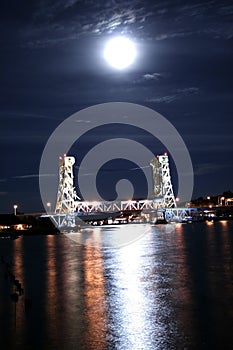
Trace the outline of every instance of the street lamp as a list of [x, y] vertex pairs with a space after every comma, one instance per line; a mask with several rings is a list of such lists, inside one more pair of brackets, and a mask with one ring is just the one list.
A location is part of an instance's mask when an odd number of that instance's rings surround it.
[[48, 212], [48, 214], [51, 210], [51, 203], [49, 202], [47, 202]]
[[16, 216], [17, 215], [17, 211], [18, 205], [15, 204], [13, 207], [14, 209], [14, 215]]

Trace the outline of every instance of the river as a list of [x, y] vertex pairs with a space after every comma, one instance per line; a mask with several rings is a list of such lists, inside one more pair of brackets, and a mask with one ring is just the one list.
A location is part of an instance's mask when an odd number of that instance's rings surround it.
[[[0, 347], [4, 349], [111, 350], [131, 350], [210, 349], [233, 349], [233, 222], [220, 221], [189, 224], [164, 225], [134, 224], [115, 227], [94, 227], [77, 233], [78, 241], [71, 240], [66, 235], [22, 236], [15, 240], [7, 239], [0, 239], [0, 254], [2, 258], [0, 265]], [[119, 248], [107, 247], [103, 244], [105, 237], [113, 241], [121, 230], [126, 236], [129, 229], [146, 231], [139, 240]], [[9, 277], [10, 270], [23, 286], [24, 292], [16, 303], [9, 297], [15, 290], [15, 285]], [[30, 301], [25, 311], [25, 299]]]

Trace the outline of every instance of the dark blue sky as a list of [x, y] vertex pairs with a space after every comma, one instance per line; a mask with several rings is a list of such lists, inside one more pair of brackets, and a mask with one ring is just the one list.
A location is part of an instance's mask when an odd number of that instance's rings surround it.
[[[126, 1], [61, 0], [27, 1], [22, 0], [0, 3], [0, 80], [1, 171], [0, 178], [0, 212], [10, 212], [14, 203], [18, 203], [21, 210], [26, 212], [42, 210], [38, 184], [39, 164], [43, 149], [49, 136], [60, 123], [73, 113], [86, 107], [105, 102], [119, 101], [136, 103], [152, 108], [165, 116], [176, 128], [184, 139], [191, 156], [194, 168], [195, 182], [193, 197], [201, 195], [217, 194], [229, 189], [233, 191], [233, 139], [232, 135], [233, 119], [233, 4], [228, 1], [155, 1], [136, 0]], [[139, 53], [132, 67], [120, 73], [107, 65], [103, 58], [103, 49], [107, 40], [118, 34], [126, 35], [135, 41]], [[102, 169], [112, 186], [109, 169]], [[115, 169], [119, 169], [119, 164], [112, 164], [112, 174], [116, 177]], [[85, 150], [85, 143], [80, 149], [80, 156]], [[158, 145], [158, 153], [165, 150]], [[130, 173], [129, 169], [123, 161], [126, 171]]]

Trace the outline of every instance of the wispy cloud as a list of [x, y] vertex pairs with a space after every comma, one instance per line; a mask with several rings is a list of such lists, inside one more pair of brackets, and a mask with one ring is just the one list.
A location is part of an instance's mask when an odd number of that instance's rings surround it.
[[71, 1], [59, 0], [52, 0], [49, 2], [42, 0], [38, 2], [36, 11], [32, 15], [32, 20], [28, 27], [24, 29], [23, 33], [28, 45], [32, 47], [45, 47], [63, 43], [69, 40], [77, 40], [81, 36], [91, 34], [91, 35], [110, 34], [121, 29], [122, 34], [131, 32], [131, 26], [138, 26], [137, 23], [141, 23], [143, 18], [145, 18], [147, 9], [144, 7], [141, 0], [136, 0], [132, 3], [131, 1], [127, 0], [120, 4], [115, 1], [106, 1], [104, 4], [100, 2], [92, 0], [76, 0]]
[[[32, 19], [28, 26], [24, 28], [23, 34], [27, 44], [33, 47], [54, 45], [66, 42], [68, 40], [77, 40], [80, 36], [87, 35], [98, 35], [118, 33], [125, 34], [133, 34], [139, 38], [152, 38], [158, 40], [163, 40], [186, 37], [193, 35], [203, 35], [215, 38], [221, 37], [225, 39], [231, 39], [233, 36], [232, 20], [228, 17], [233, 14], [233, 5], [227, 1], [220, 1], [214, 0], [196, 3], [189, 1], [183, 6], [170, 0], [157, 2], [146, 2], [143, 0], [127, 0], [119, 2], [115, 0], [110, 0], [103, 2], [92, 0], [38, 0], [36, 8], [31, 17]], [[153, 29], [156, 22], [156, 30]]]
[[186, 94], [195, 94], [199, 92], [199, 88], [195, 87], [188, 87], [184, 88], [178, 89], [177, 90], [176, 89], [177, 93]]
[[194, 166], [194, 175], [199, 176], [210, 174], [213, 174], [219, 171], [229, 167], [229, 164], [225, 164], [209, 163], [205, 163], [201, 164], [198, 164]]
[[181, 31], [179, 32], [171, 32], [161, 33], [157, 35], [156, 35], [155, 39], [158, 41], [170, 39], [175, 38], [181, 38], [190, 36], [194, 34], [198, 34], [200, 32], [198, 31]]
[[147, 99], [148, 102], [166, 103], [170, 103], [179, 98], [181, 98], [176, 94], [174, 95], [170, 95], [158, 97], [150, 98]]
[[30, 174], [26, 175], [22, 175], [11, 177], [14, 179], [28, 179], [32, 178], [47, 177], [54, 177], [58, 175], [55, 174]]
[[4, 196], [7, 195], [7, 192], [0, 192], [0, 196]]
[[149, 102], [166, 103], [170, 103], [174, 101], [182, 98], [193, 94], [197, 94], [199, 92], [199, 88], [195, 87], [188, 87], [186, 88], [176, 89], [173, 94], [162, 96], [158, 96], [146, 99]]
[[138, 84], [152, 84], [157, 83], [163, 79], [167, 77], [169, 77], [170, 74], [167, 72], [147, 72], [143, 74], [137, 74], [139, 75], [134, 74], [134, 78], [129, 81], [132, 82], [137, 85]]
[[4, 111], [0, 111], [0, 116], [4, 118], [5, 116], [8, 120], [10, 118], [14, 119], [12, 118], [31, 119], [52, 119], [52, 120], [56, 119], [55, 117], [47, 115], [38, 114], [25, 112], [13, 111], [6, 111], [2, 110]]
[[160, 73], [156, 73], [156, 72], [154, 73], [147, 73], [143, 75], [143, 78], [146, 80], [154, 80], [158, 81], [162, 76], [162, 74]]

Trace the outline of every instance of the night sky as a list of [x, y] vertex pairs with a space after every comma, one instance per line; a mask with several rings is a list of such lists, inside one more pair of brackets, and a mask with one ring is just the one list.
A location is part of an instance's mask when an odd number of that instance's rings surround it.
[[[60, 0], [15, 1], [0, 2], [0, 41], [1, 45], [0, 58], [0, 115], [1, 139], [0, 213], [11, 212], [14, 203], [19, 204], [19, 210], [23, 212], [36, 212], [42, 210], [38, 181], [40, 159], [47, 140], [56, 127], [70, 115], [86, 107], [102, 103], [118, 101], [135, 103], [152, 108], [163, 115], [174, 125], [185, 141], [193, 163], [195, 178], [193, 197], [215, 195], [227, 190], [233, 190], [233, 134], [233, 3], [229, 1], [157, 1], [135, 0], [126, 1]], [[117, 35], [125, 35], [134, 41], [137, 49], [136, 61], [127, 69], [119, 71], [109, 66], [102, 56], [106, 41]], [[111, 188], [116, 178], [120, 179], [122, 175], [119, 169], [131, 178], [144, 181], [141, 175], [129, 170], [135, 169], [134, 164], [116, 161], [103, 167], [100, 182], [104, 183], [106, 199], [112, 197]], [[102, 133], [97, 130], [90, 134], [77, 151], [76, 158], [81, 158], [94, 140], [111, 137], [111, 129], [106, 129]], [[144, 184], [138, 186], [136, 197], [143, 196]], [[158, 145], [158, 149], [152, 149], [156, 153], [167, 151], [162, 145]], [[143, 136], [129, 129], [128, 133], [133, 134], [143, 142]], [[145, 144], [149, 140], [145, 136]]]

